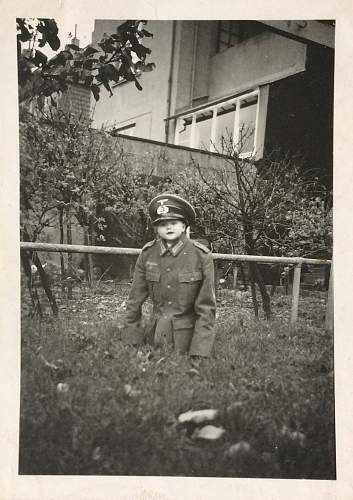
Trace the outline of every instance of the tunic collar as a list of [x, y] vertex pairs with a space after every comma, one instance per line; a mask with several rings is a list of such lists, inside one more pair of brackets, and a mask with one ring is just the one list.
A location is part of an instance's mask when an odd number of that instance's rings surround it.
[[165, 255], [168, 251], [175, 257], [178, 255], [184, 246], [186, 241], [187, 237], [184, 232], [179, 241], [173, 246], [169, 248], [166, 245], [162, 239], [159, 240], [160, 252], [161, 256]]

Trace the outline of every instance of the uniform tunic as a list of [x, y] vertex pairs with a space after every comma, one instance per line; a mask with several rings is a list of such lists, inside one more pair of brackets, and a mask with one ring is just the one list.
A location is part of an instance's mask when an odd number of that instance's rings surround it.
[[144, 340], [144, 333], [141, 327], [141, 306], [149, 295], [153, 303], [153, 313], [148, 335], [153, 338], [154, 344], [166, 343], [171, 345], [178, 351], [206, 357], [210, 355], [214, 341], [214, 328], [216, 304], [214, 288], [214, 269], [212, 256], [208, 248], [195, 241], [190, 240], [184, 233], [178, 243], [169, 249], [165, 245], [162, 240], [154, 240], [146, 244], [143, 248], [136, 263], [132, 286], [127, 304], [124, 338], [130, 344], [141, 344]]

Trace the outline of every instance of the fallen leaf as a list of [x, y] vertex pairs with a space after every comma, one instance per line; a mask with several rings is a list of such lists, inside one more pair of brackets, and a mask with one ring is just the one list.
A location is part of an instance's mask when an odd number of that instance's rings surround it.
[[101, 459], [101, 449], [99, 446], [97, 447], [93, 450], [92, 457], [92, 459], [95, 461], [97, 461]]
[[130, 384], [125, 384], [124, 387], [125, 394], [132, 398], [137, 397], [141, 394], [141, 391], [134, 389], [133, 388]]
[[192, 435], [192, 439], [198, 439], [215, 440], [219, 439], [225, 432], [225, 431], [226, 430], [221, 427], [216, 427], [212, 425], [207, 425], [199, 429], [196, 429]]
[[236, 414], [238, 414], [243, 405], [243, 402], [237, 401], [239, 402], [234, 402], [230, 404], [227, 408], [227, 413], [229, 416], [233, 416]]
[[199, 375], [199, 371], [195, 368], [190, 368], [192, 369], [189, 369], [187, 373], [190, 375]]
[[69, 391], [69, 385], [66, 383], [58, 383], [57, 386], [57, 391], [60, 393], [65, 393]]
[[215, 409], [203, 409], [205, 410], [190, 411], [183, 413], [178, 416], [178, 421], [180, 424], [192, 422], [196, 424], [204, 422], [214, 420], [218, 416], [219, 410]]
[[51, 369], [56, 370], [58, 369], [58, 366], [53, 363], [47, 361], [41, 353], [39, 356], [39, 357], [46, 367]]
[[242, 441], [233, 445], [227, 450], [226, 455], [231, 458], [237, 458], [242, 457], [248, 454], [251, 450], [251, 446], [248, 442], [244, 441]]

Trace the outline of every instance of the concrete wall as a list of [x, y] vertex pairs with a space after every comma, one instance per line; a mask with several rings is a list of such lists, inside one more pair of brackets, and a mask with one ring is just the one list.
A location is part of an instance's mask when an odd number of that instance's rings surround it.
[[305, 70], [306, 54], [306, 45], [269, 32], [264, 32], [211, 57], [210, 66], [210, 99], [221, 97], [237, 91], [247, 90], [260, 85], [284, 78]]
[[[139, 91], [132, 82], [118, 84], [113, 89], [114, 94], [112, 97], [102, 88], [99, 102], [94, 105], [93, 126], [98, 127], [104, 124], [110, 126], [115, 124], [118, 128], [135, 122], [134, 135], [150, 139], [165, 140], [165, 124], [164, 119], [167, 113], [168, 80], [170, 70], [172, 35], [172, 21], [149, 21], [146, 29], [154, 34], [154, 38], [144, 38], [143, 44], [151, 48], [152, 54], [148, 57], [147, 62], [156, 62], [156, 68], [151, 72], [143, 73], [139, 80], [144, 90]], [[96, 21], [93, 36], [94, 41], [99, 40], [104, 32], [111, 33], [116, 31], [116, 27], [121, 21]]]
[[155, 175], [161, 175], [172, 174], [180, 171], [186, 168], [192, 169], [192, 159], [203, 168], [217, 168], [226, 165], [226, 160], [220, 155], [213, 153], [185, 148], [168, 144], [129, 137], [120, 136], [117, 140], [119, 145], [135, 165]]

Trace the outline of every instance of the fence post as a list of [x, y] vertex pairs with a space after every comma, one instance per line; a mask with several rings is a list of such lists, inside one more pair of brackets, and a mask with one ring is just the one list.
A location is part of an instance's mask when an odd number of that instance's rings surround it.
[[291, 317], [291, 321], [290, 321], [292, 326], [296, 323], [298, 316], [299, 297], [300, 291], [301, 266], [301, 262], [300, 264], [296, 264], [294, 271], [294, 275], [292, 291], [292, 302]]
[[325, 322], [325, 327], [326, 331], [332, 333], [334, 329], [334, 293], [333, 286], [334, 288], [333, 277], [333, 263], [331, 266], [329, 284], [327, 303], [326, 309]]

